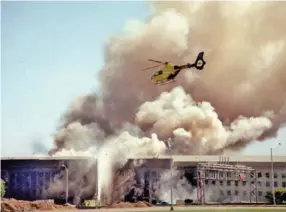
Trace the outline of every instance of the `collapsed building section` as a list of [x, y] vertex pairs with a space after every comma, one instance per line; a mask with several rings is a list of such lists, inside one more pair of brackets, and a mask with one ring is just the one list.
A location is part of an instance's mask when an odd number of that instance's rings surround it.
[[154, 195], [155, 185], [159, 180], [161, 174], [165, 171], [170, 169], [170, 159], [165, 158], [161, 159], [155, 158], [150, 158], [148, 159], [130, 159], [125, 165], [125, 166], [118, 170], [114, 177], [112, 189], [111, 194], [112, 202], [129, 201], [127, 202], [143, 201], [147, 201], [151, 203], [159, 199]]

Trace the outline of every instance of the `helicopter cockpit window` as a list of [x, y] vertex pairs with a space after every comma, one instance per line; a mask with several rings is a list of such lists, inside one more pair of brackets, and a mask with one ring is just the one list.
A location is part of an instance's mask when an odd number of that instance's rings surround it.
[[161, 69], [159, 72], [158, 70], [158, 75], [164, 74], [163, 73], [163, 71]]

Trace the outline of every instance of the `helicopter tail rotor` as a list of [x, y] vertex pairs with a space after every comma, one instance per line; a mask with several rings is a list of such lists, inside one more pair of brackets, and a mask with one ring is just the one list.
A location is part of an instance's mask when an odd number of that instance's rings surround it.
[[195, 61], [194, 65], [196, 69], [201, 70], [203, 69], [205, 64], [206, 64], [206, 62], [203, 57], [204, 56], [204, 52], [200, 52], [197, 57], [196, 61]]

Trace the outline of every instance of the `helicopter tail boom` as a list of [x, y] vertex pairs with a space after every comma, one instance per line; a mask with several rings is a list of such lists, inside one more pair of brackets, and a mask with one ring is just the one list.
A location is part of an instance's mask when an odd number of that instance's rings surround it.
[[203, 57], [204, 56], [204, 52], [200, 52], [197, 57], [195, 63], [189, 63], [185, 65], [179, 66], [174, 65], [176, 66], [174, 66], [175, 70], [179, 70], [191, 68], [195, 67], [196, 69], [201, 70], [203, 69], [205, 64], [206, 64], [206, 62]]

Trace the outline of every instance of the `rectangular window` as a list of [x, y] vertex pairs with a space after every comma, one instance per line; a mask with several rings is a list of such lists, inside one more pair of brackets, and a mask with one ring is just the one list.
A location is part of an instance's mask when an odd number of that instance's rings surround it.
[[278, 186], [278, 182], [276, 180], [274, 183], [274, 187], [277, 187]]
[[227, 172], [227, 177], [230, 178], [231, 176], [231, 172]]
[[227, 192], [228, 197], [229, 196], [231, 195], [231, 191], [229, 189]]
[[242, 182], [243, 186], [246, 186], [246, 181], [244, 181]]
[[212, 185], [215, 185], [216, 183], [216, 181], [214, 179], [212, 182]]
[[285, 188], [286, 186], [286, 182], [282, 182], [282, 187]]
[[238, 181], [235, 181], [235, 186], [238, 186]]
[[209, 171], [206, 171], [205, 174], [206, 178], [209, 178], [210, 176]]
[[231, 186], [231, 181], [228, 180], [227, 182], [227, 186]]
[[274, 173], [274, 178], [277, 178], [278, 174], [277, 176], [277, 173]]
[[262, 191], [258, 191], [258, 196], [262, 196]]
[[223, 181], [220, 181], [220, 185], [223, 186]]
[[222, 190], [220, 190], [220, 195], [223, 196], [224, 195], [224, 191]]
[[265, 173], [265, 177], [268, 178], [270, 177], [270, 175], [267, 171], [267, 173]]
[[239, 193], [238, 190], [235, 190], [235, 196], [238, 196]]
[[205, 185], [208, 185], [208, 180], [205, 180]]
[[284, 178], [282, 179], [286, 178], [286, 174], [284, 173], [282, 173], [281, 176], [281, 178]]
[[258, 172], [257, 177], [260, 178], [262, 177], [262, 173], [260, 172]]
[[266, 187], [270, 187], [270, 182], [268, 181], [266, 181], [265, 185]]

